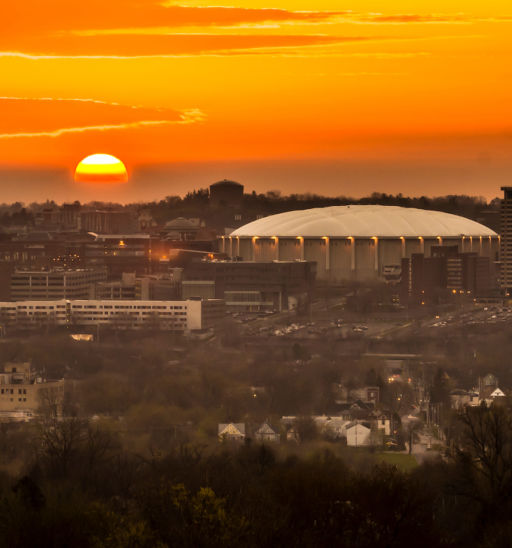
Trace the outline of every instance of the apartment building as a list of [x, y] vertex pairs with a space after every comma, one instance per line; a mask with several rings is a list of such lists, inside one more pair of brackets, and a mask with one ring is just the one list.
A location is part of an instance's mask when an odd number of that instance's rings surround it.
[[0, 325], [25, 329], [35, 328], [47, 325], [58, 326], [107, 326], [120, 329], [132, 329], [151, 328], [179, 332], [195, 331], [212, 327], [224, 317], [224, 301], [219, 299], [202, 300], [197, 299], [169, 301], [115, 300], [64, 300], [0, 302]]
[[3, 365], [3, 370], [0, 374], [0, 421], [25, 421], [30, 420], [42, 412], [57, 416], [61, 416], [64, 397], [64, 389], [65, 383], [64, 379], [54, 381], [45, 379], [34, 370], [29, 362], [19, 363], [9, 363]]

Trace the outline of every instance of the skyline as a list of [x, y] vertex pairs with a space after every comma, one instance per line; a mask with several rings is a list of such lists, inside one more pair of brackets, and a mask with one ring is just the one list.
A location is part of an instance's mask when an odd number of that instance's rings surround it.
[[[360, 2], [341, 6], [331, 0], [316, 2], [282, 0], [269, 4], [247, 0], [237, 0], [215, 7], [203, 2], [111, 1], [107, 7], [95, 0], [82, 7], [58, 0], [41, 3], [31, 0], [8, 7], [0, 25], [0, 69], [5, 77], [0, 94], [0, 186], [4, 201], [115, 199], [124, 202], [182, 194], [224, 178], [239, 180], [250, 191], [314, 192], [357, 197], [375, 191], [412, 195], [471, 194], [493, 199], [512, 174], [511, 107], [508, 97], [512, 75], [507, 63], [512, 49], [512, 12], [505, 2], [415, 2], [414, 10], [405, 2]], [[124, 161], [131, 179], [122, 189], [73, 183], [73, 172], [80, 159], [95, 153], [109, 153]]]

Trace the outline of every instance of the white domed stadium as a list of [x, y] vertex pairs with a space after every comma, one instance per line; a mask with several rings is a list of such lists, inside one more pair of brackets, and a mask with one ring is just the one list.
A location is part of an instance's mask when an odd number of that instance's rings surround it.
[[307, 260], [317, 262], [317, 278], [325, 281], [368, 280], [381, 278], [400, 268], [402, 258], [409, 257], [414, 253], [423, 253], [430, 257], [432, 247], [442, 245], [457, 245], [460, 252], [473, 252], [495, 259], [499, 250], [499, 237], [493, 230], [470, 219], [438, 211], [392, 206], [368, 205], [348, 205], [292, 211], [266, 217], [244, 225], [227, 236], [221, 238], [220, 249], [232, 257], [240, 256], [245, 260], [261, 262], [276, 260]]

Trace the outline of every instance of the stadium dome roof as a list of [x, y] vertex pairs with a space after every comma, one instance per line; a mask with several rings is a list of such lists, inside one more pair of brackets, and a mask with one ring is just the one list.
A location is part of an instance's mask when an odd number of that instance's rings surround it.
[[314, 237], [375, 237], [423, 237], [494, 236], [498, 236], [492, 229], [467, 218], [438, 211], [393, 206], [371, 205], [349, 205], [291, 211], [270, 216], [249, 223], [232, 232], [232, 236], [247, 237], [251, 236]]

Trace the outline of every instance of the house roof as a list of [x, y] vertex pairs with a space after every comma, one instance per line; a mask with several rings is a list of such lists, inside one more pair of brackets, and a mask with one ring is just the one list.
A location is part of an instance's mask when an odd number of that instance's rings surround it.
[[359, 421], [354, 421], [346, 425], [346, 429], [347, 431], [357, 426], [360, 426], [369, 430], [370, 430], [370, 425], [367, 423], [363, 423]]
[[220, 423], [218, 426], [218, 436], [245, 436], [245, 423]]
[[277, 434], [277, 432], [269, 423], [265, 422], [257, 429], [256, 434]]

